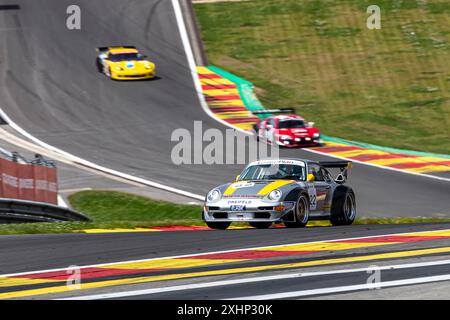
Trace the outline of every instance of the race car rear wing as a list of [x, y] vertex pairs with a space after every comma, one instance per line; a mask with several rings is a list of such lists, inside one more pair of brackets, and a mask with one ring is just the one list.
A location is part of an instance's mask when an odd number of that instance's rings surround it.
[[279, 109], [275, 109], [261, 110], [257, 110], [251, 111], [252, 113], [256, 115], [259, 114], [273, 114], [290, 113], [295, 113], [295, 109], [291, 108], [281, 108]]
[[319, 165], [325, 168], [336, 168], [340, 169], [341, 172], [337, 175], [335, 179], [334, 179], [336, 183], [341, 184], [345, 183], [347, 179], [348, 175], [348, 171], [352, 166], [352, 162], [348, 161], [321, 161], [320, 160]]
[[319, 161], [319, 165], [326, 168], [338, 168], [342, 169], [345, 168], [349, 168], [352, 166], [352, 162], [350, 161]]
[[110, 50], [108, 49], [119, 48], [136, 49], [136, 47], [134, 46], [110, 46], [106, 47], [98, 47], [97, 46], [96, 51], [100, 52], [104, 52]]

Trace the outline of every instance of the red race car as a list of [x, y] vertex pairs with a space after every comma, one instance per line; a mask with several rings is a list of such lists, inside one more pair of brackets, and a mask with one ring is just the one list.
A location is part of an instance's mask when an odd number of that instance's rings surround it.
[[[282, 147], [293, 148], [312, 146], [318, 146], [322, 145], [322, 141], [320, 138], [320, 133], [318, 129], [314, 127], [314, 123], [305, 121], [305, 119], [300, 116], [293, 114], [286, 115], [273, 115], [262, 120], [254, 126], [255, 133], [258, 140], [264, 140], [268, 143], [275, 143]], [[276, 110], [255, 111], [254, 114], [263, 114], [290, 113], [294, 111], [293, 109], [274, 109]]]

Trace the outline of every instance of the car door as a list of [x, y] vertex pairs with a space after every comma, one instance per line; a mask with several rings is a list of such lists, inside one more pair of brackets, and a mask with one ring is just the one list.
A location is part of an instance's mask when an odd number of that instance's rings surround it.
[[315, 164], [308, 164], [308, 174], [312, 174], [314, 177], [314, 181], [309, 183], [308, 191], [310, 198], [310, 205], [311, 211], [315, 211], [319, 212], [324, 211], [324, 207], [329, 196], [330, 190], [330, 184], [327, 180], [328, 178], [323, 170], [319, 165]]

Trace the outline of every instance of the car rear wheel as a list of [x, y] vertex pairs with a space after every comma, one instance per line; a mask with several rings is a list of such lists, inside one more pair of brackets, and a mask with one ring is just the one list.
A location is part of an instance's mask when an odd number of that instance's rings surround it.
[[223, 230], [225, 230], [230, 226], [231, 222], [209, 222], [207, 221], [205, 222], [208, 227], [212, 229]]
[[356, 204], [355, 195], [352, 189], [347, 187], [340, 187], [334, 192], [331, 210], [330, 221], [333, 226], [351, 225], [354, 221], [356, 216]]
[[249, 222], [249, 225], [254, 228], [261, 229], [265, 229], [269, 228], [272, 224], [272, 222]]
[[284, 223], [287, 228], [295, 228], [304, 227], [307, 225], [309, 218], [309, 201], [306, 195], [305, 194], [301, 194], [297, 201], [294, 211], [294, 222], [290, 222], [286, 221]]

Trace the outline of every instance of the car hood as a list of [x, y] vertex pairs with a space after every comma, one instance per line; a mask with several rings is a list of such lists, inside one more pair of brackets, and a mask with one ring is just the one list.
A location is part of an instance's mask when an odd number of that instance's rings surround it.
[[268, 180], [266, 181], [239, 181], [227, 184], [222, 186], [218, 188], [222, 193], [224, 198], [236, 198], [259, 197], [263, 197], [267, 196], [270, 192], [276, 189], [284, 190], [289, 189], [294, 185], [298, 185], [299, 182], [292, 180]]
[[152, 62], [148, 61], [140, 61], [134, 60], [136, 61], [127, 61], [111, 62], [111, 67], [115, 67], [120, 66], [123, 70], [124, 71], [145, 70], [147, 65], [151, 67], [151, 69], [149, 69], [150, 70], [154, 68], [154, 64]]

